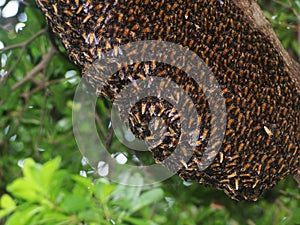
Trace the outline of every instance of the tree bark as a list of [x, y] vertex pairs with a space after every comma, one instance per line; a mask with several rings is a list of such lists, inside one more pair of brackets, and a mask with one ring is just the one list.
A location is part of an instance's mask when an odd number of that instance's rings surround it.
[[[234, 4], [241, 9], [244, 13], [246, 18], [253, 27], [254, 28], [258, 29], [266, 35], [274, 46], [282, 57], [285, 65], [287, 69], [290, 76], [296, 85], [297, 93], [300, 94], [300, 64], [295, 61], [288, 53], [284, 48], [277, 36], [270, 23], [266, 18], [257, 2], [252, 0], [233, 0]], [[294, 176], [295, 181], [298, 183], [298, 187], [300, 188], [300, 168], [298, 168], [298, 172]]]
[[266, 18], [257, 2], [252, 0], [233, 0], [233, 3], [238, 7], [244, 12], [246, 18], [253, 27], [254, 28], [258, 29], [266, 35], [274, 46], [282, 57], [286, 67], [292, 79], [296, 83], [297, 91], [300, 94], [300, 64], [295, 61], [288, 53], [284, 48], [278, 38], [270, 23]]

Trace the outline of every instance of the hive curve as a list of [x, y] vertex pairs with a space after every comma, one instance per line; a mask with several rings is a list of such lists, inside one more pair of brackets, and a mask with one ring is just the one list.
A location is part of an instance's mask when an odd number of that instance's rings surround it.
[[[282, 58], [267, 37], [257, 29], [252, 28], [243, 16], [243, 12], [229, 0], [164, 1], [136, 0], [121, 1], [79, 0], [37, 0], [37, 4], [46, 16], [48, 23], [65, 47], [72, 61], [85, 69], [103, 54], [117, 46], [131, 42], [143, 40], [161, 40], [183, 45], [198, 54], [213, 73], [222, 89], [227, 109], [227, 122], [226, 131], [222, 146], [213, 163], [204, 171], [199, 170], [197, 163], [201, 158], [206, 144], [213, 131], [209, 125], [210, 113], [203, 93], [195, 91], [194, 96], [195, 106], [205, 125], [201, 128], [208, 133], [194, 153], [193, 158], [178, 170], [179, 176], [186, 180], [193, 180], [222, 190], [232, 198], [238, 200], [255, 200], [266, 190], [272, 187], [289, 174], [295, 174], [300, 165], [299, 148], [300, 141], [299, 126], [300, 117], [298, 88], [287, 72]], [[97, 91], [113, 100], [119, 89], [129, 83], [129, 75], [138, 80], [137, 74], [145, 76], [149, 73], [163, 77], [169, 76], [185, 89], [198, 90], [184, 72], [165, 64], [152, 62], [135, 64], [116, 73], [112, 79], [106, 83], [106, 88]], [[159, 149], [152, 149], [153, 156], [159, 164], [171, 152], [176, 143], [174, 139], [170, 149], [164, 146]], [[98, 85], [98, 77], [85, 77], [96, 89]], [[159, 100], [151, 99], [142, 104], [159, 106]], [[135, 122], [131, 128], [138, 137], [146, 134], [139, 133]], [[152, 115], [142, 115], [147, 122]], [[162, 156], [161, 148], [166, 152]], [[146, 72], [145, 67], [151, 69]], [[136, 106], [137, 112], [140, 106]]]

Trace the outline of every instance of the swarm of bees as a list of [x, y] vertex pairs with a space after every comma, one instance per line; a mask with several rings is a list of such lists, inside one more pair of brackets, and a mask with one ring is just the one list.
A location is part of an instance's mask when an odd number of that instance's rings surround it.
[[[157, 62], [148, 62], [136, 63], [121, 69], [105, 82], [105, 87], [100, 90], [97, 89], [101, 80], [97, 75], [84, 77], [96, 89], [98, 94], [108, 96], [112, 101], [119, 91], [130, 82], [150, 75], [168, 78], [174, 81], [182, 88], [189, 91], [201, 120], [200, 128], [202, 135], [191, 159], [176, 169], [179, 176], [185, 180], [192, 180], [222, 190], [233, 199], [255, 201], [266, 190], [272, 187], [289, 174], [295, 174], [300, 165], [299, 147], [300, 141], [300, 120], [299, 93], [295, 84], [287, 72], [283, 60], [266, 36], [254, 28], [244, 19], [243, 14], [230, 0], [202, 0], [190, 1], [140, 0], [112, 1], [89, 0], [37, 0], [38, 5], [45, 15], [49, 25], [64, 45], [72, 61], [85, 69], [107, 52], [127, 43], [143, 40], [159, 40], [171, 42], [187, 47], [201, 57], [217, 79], [226, 102], [227, 112], [227, 122], [225, 135], [221, 148], [212, 164], [202, 172], [198, 165], [210, 136], [215, 132], [211, 125], [208, 103], [203, 93], [185, 72], [166, 64]], [[154, 111], [167, 121], [173, 106], [164, 101], [156, 98], [150, 98], [138, 103], [133, 109], [129, 120], [132, 131], [137, 137], [144, 138], [150, 135], [146, 128]], [[159, 146], [151, 149], [154, 158], [158, 164], [169, 156], [177, 145], [181, 125], [170, 119], [167, 123], [171, 135]], [[172, 116], [178, 117], [176, 108]], [[165, 165], [171, 169], [172, 165]]]

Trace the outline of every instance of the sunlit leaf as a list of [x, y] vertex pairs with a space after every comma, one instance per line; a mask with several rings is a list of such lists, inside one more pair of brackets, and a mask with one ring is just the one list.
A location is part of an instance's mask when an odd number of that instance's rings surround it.
[[44, 208], [40, 206], [35, 205], [31, 205], [21, 210], [17, 211], [11, 216], [10, 216], [5, 225], [35, 225], [29, 221], [34, 219], [33, 217], [35, 216], [43, 210]]
[[42, 198], [42, 196], [40, 196], [36, 189], [36, 186], [29, 181], [24, 179], [25, 178], [21, 178], [14, 180], [11, 184], [7, 186], [7, 190], [14, 196], [28, 201], [40, 201]]
[[50, 186], [50, 184], [53, 178], [53, 176], [55, 172], [59, 167], [61, 160], [61, 158], [60, 157], [56, 157], [56, 158], [50, 161], [49, 161], [42, 166], [41, 173], [41, 177], [40, 177], [43, 187], [48, 190]]
[[0, 207], [4, 209], [13, 209], [17, 206], [16, 205], [14, 201], [8, 194], [3, 194], [5, 195], [1, 196], [0, 203]]
[[164, 194], [163, 190], [159, 188], [155, 188], [144, 193], [138, 197], [135, 201], [131, 202], [131, 205], [130, 212], [133, 213], [148, 205], [150, 205], [156, 202], [157, 202], [163, 198]]

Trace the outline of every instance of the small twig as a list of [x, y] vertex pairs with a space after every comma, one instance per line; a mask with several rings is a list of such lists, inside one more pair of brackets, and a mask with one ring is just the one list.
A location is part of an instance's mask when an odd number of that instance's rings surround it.
[[27, 6], [31, 6], [32, 5], [28, 2], [23, 1], [19, 1], [20, 4], [24, 4], [22, 5], [29, 7]]
[[95, 113], [95, 119], [97, 123], [97, 125], [98, 125], [101, 132], [101, 134], [105, 134], [106, 132], [106, 131], [102, 122], [98, 114], [99, 113]]
[[[298, 21], [296, 22], [298, 22], [297, 27], [297, 41], [299, 48], [300, 46], [300, 15], [293, 6], [290, 0], [289, 2], [288, 2], [291, 9], [293, 13], [297, 18]], [[300, 60], [300, 55], [298, 55], [299, 58], [298, 59]]]
[[40, 156], [40, 152], [38, 150], [40, 142], [41, 142], [43, 129], [44, 129], [45, 121], [46, 110], [47, 94], [48, 89], [43, 85], [46, 83], [47, 76], [46, 78], [46, 68], [44, 68], [43, 71], [43, 78], [42, 82], [40, 86], [43, 87], [44, 87], [44, 91], [43, 102], [41, 109], [40, 118], [40, 123], [38, 135], [35, 148], [35, 155]]
[[25, 77], [14, 85], [12, 87], [12, 91], [16, 90], [19, 87], [27, 81], [33, 78], [34, 76], [35, 75], [47, 66], [51, 58], [56, 51], [54, 47], [52, 45], [49, 51], [45, 56], [44, 54], [42, 61], [37, 65], [30, 71], [27, 73]]
[[[112, 142], [112, 139], [114, 132], [112, 124], [107, 134], [105, 146], [108, 151], [110, 147], [110, 146]], [[111, 122], [112, 120], [111, 110], [109, 108], [107, 104], [103, 104], [105, 105], [106, 112], [108, 116], [110, 119]]]
[[288, 4], [286, 3], [284, 3], [279, 0], [274, 0], [274, 2], [286, 8], [288, 7]]
[[9, 29], [10, 25], [9, 22], [8, 24], [0, 25], [0, 29], [4, 30], [4, 31], [8, 32], [11, 30]]
[[294, 193], [287, 192], [283, 190], [279, 190], [280, 193], [286, 196], [289, 196], [295, 199], [300, 200], [300, 196]]
[[297, 17], [299, 23], [300, 21], [300, 16], [296, 10], [293, 6], [290, 0], [288, 1], [289, 7], [292, 11], [295, 16]]
[[293, 177], [296, 182], [297, 182], [298, 186], [299, 189], [300, 187], [300, 168], [299, 166], [297, 172]]
[[1, 51], [5, 51], [17, 48], [20, 48], [25, 47], [39, 36], [47, 31], [47, 28], [45, 28], [41, 30], [25, 41], [21, 43], [16, 44], [5, 47], [1, 49], [0, 50]]
[[[279, 209], [278, 211], [282, 211], [280, 209], [282, 209], [286, 211], [288, 216], [290, 217], [292, 215], [292, 211], [283, 204], [281, 200], [277, 198], [275, 201], [275, 204], [279, 206]], [[275, 217], [272, 224], [278, 224], [278, 217], [279, 216]], [[279, 213], [275, 214], [278, 215], [278, 214]], [[276, 217], [276, 221], [275, 219]]]
[[110, 146], [112, 142], [112, 138], [114, 133], [113, 127], [111, 126], [107, 135], [106, 140], [105, 146], [106, 150], [109, 150]]
[[17, 66], [21, 59], [28, 44], [32, 42], [34, 40], [39, 36], [48, 30], [45, 28], [44, 28], [32, 36], [32, 37], [25, 41], [24, 42], [13, 45], [8, 46], [1, 49], [0, 48], [0, 52], [2, 52], [10, 50], [17, 48], [21, 48], [21, 51], [19, 55], [18, 53], [18, 57], [17, 59], [10, 69], [7, 72], [4, 77], [0, 78], [0, 83], [5, 82], [5, 81], [11, 74], [16, 66]]
[[297, 29], [297, 25], [286, 23], [284, 22], [272, 21], [272, 24], [277, 25], [275, 26], [279, 28], [283, 29], [282, 28], [286, 29], [288, 27], [291, 29], [296, 31]]
[[2, 78], [0, 78], [0, 83], [2, 83], [6, 81], [6, 80], [11, 74], [16, 66], [17, 66], [21, 59], [24, 53], [25, 49], [25, 48], [24, 46], [21, 50], [20, 54], [19, 54], [17, 59], [12, 66]]
[[251, 219], [247, 219], [247, 225], [256, 225]]
[[20, 95], [23, 96], [21, 97], [28, 98], [39, 91], [52, 85], [53, 84], [59, 83], [65, 81], [69, 79], [67, 78], [61, 78], [57, 79], [45, 82], [45, 83], [39, 85], [29, 92], [27, 92]]
[[19, 125], [24, 114], [28, 107], [29, 102], [28, 98], [27, 100], [26, 98], [22, 108], [18, 113], [17, 115], [16, 122], [13, 129], [14, 129], [14, 133], [13, 131], [14, 134], [17, 129]]

